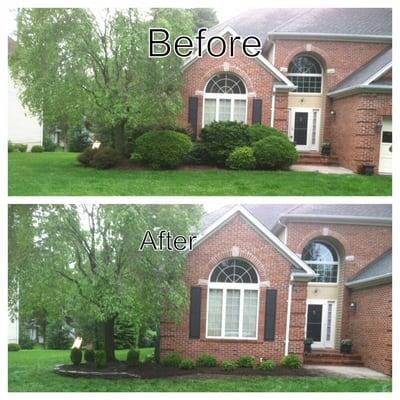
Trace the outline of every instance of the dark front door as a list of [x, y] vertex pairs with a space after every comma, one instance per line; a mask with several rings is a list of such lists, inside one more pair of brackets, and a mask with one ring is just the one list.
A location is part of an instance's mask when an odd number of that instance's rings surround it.
[[294, 141], [296, 145], [302, 145], [306, 146], [307, 144], [308, 122], [308, 112], [295, 112], [294, 131]]
[[322, 313], [323, 305], [321, 304], [308, 304], [307, 321], [307, 338], [313, 338], [314, 342], [320, 342], [321, 340], [322, 317]]

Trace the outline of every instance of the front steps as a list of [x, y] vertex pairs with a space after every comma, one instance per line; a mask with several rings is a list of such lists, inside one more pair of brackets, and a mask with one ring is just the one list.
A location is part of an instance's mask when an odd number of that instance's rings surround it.
[[313, 365], [330, 365], [353, 366], [363, 366], [361, 356], [355, 353], [347, 354], [343, 354], [336, 350], [314, 350], [310, 353], [305, 353], [304, 358], [304, 364]]
[[319, 165], [338, 166], [340, 165], [337, 156], [326, 156], [322, 155], [318, 152], [313, 152], [309, 151], [311, 152], [299, 152], [299, 159], [297, 163], [299, 164], [308, 165]]

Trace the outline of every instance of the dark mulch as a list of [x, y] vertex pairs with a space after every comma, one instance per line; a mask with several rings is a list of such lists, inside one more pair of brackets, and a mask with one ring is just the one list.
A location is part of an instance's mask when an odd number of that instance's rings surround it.
[[[118, 162], [115, 168], [123, 170], [144, 170], [151, 171], [152, 169], [148, 166], [136, 161], [134, 161], [127, 159], [123, 159]], [[225, 168], [220, 168], [215, 166], [205, 165], [183, 164], [172, 170], [176, 170], [193, 171], [197, 170], [202, 171], [207, 170], [205, 171], [220, 170]]]

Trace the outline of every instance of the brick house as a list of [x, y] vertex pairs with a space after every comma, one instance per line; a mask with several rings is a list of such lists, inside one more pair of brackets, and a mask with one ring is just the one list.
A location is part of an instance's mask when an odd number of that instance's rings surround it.
[[[195, 138], [199, 139], [202, 126], [214, 120], [238, 120], [249, 124], [260, 123], [275, 127], [285, 132], [301, 154], [301, 161], [315, 163], [336, 163], [356, 171], [364, 164], [374, 163], [376, 173], [390, 174], [392, 169], [392, 119], [392, 18], [391, 9], [370, 8], [366, 9], [268, 9], [250, 10], [216, 26], [209, 31], [209, 35], [230, 36], [257, 36], [262, 42], [262, 54], [255, 58], [248, 58], [238, 47], [234, 57], [211, 58], [208, 53], [187, 60], [183, 68], [183, 90], [184, 108], [179, 122], [190, 128]], [[331, 143], [331, 157], [321, 157], [320, 152], [323, 143]]]
[[[231, 360], [246, 355], [279, 361], [285, 354], [294, 353], [309, 363], [344, 363], [363, 364], [387, 374], [391, 372], [391, 205], [248, 205], [224, 207], [205, 216], [204, 224], [193, 249], [187, 255], [186, 284], [190, 292], [190, 305], [177, 325], [166, 320], [161, 324], [160, 357], [173, 351], [194, 359], [204, 352], [215, 355], [220, 360]], [[353, 339], [353, 354], [345, 356], [339, 353], [341, 339]], [[304, 340], [307, 336], [313, 338], [312, 353], [304, 356]]]

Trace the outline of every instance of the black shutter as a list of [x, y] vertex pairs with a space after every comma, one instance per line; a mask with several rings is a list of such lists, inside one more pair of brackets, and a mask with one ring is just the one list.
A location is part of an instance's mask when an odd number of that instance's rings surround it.
[[265, 320], [264, 333], [264, 339], [267, 341], [273, 341], [275, 338], [275, 333], [276, 313], [277, 289], [267, 289], [266, 292]]
[[201, 287], [191, 287], [190, 300], [190, 308], [189, 331], [189, 338], [193, 338], [198, 339], [200, 338], [200, 328], [201, 306]]
[[198, 98], [196, 97], [189, 97], [188, 118], [188, 122], [190, 123], [192, 130], [194, 138], [195, 139], [197, 134], [197, 130], [198, 112]]
[[252, 121], [252, 125], [253, 124], [261, 123], [262, 113], [262, 100], [260, 99], [253, 99]]

